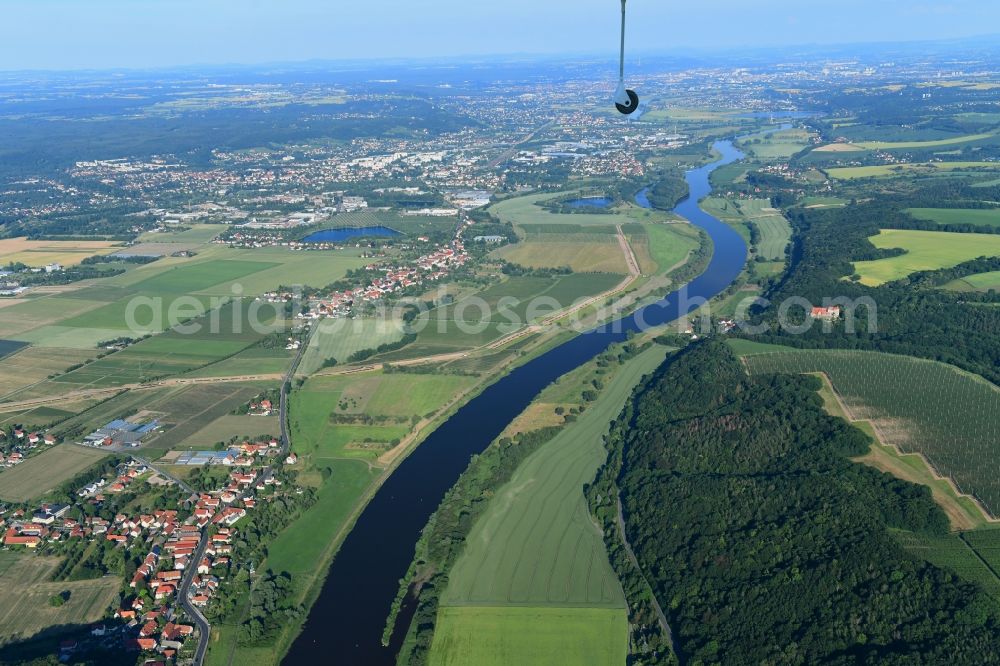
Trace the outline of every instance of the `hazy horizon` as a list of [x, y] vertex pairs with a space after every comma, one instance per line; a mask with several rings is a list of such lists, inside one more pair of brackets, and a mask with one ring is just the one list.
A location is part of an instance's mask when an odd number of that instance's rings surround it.
[[[363, 4], [336, 6], [316, 0], [290, 0], [279, 5], [259, 0], [167, 1], [92, 0], [86, 4], [67, 0], [15, 0], [5, 3], [4, 14], [9, 30], [0, 44], [1, 70], [153, 69], [218, 65], [258, 65], [320, 61], [372, 61], [411, 58], [420, 60], [489, 57], [540, 57], [617, 54], [618, 0], [509, 0], [503, 4], [445, 0], [419, 5], [398, 0], [370, 0]], [[838, 46], [965, 39], [991, 36], [982, 27], [1000, 25], [1000, 5], [969, 0], [912, 3], [901, 0], [845, 0], [833, 8], [806, 6], [798, 0], [761, 0], [749, 12], [740, 0], [712, 0], [692, 6], [655, 0], [630, 0], [629, 52], [677, 55], [687, 48], [700, 53], [744, 49]]]

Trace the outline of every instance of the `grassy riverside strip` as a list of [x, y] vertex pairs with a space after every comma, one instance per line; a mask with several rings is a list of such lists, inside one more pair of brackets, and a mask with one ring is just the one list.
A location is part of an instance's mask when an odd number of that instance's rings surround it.
[[[655, 365], [664, 353], [663, 347], [638, 347], [629, 343], [622, 347], [612, 349], [551, 385], [525, 410], [528, 414], [539, 404], [564, 415], [562, 424], [521, 432], [508, 431], [473, 461], [431, 518], [417, 546], [415, 558], [401, 585], [384, 637], [386, 643], [395, 624], [395, 614], [410, 589], [420, 590], [416, 610], [400, 654], [400, 662], [409, 664], [448, 663], [449, 655], [430, 652], [438, 613], [456, 562], [466, 552], [466, 542], [473, 530], [483, 525], [481, 518], [488, 513], [524, 510], [523, 501], [517, 508], [488, 501], [515, 479], [528, 473], [526, 461], [540, 462], [559, 440], [566, 442], [584, 435], [595, 419], [602, 420], [604, 406], [620, 403], [638, 380], [630, 369], [633, 365], [640, 373]], [[554, 600], [550, 603], [531, 603], [532, 607], [565, 607], [571, 604]], [[599, 377], [603, 391], [594, 391], [593, 379]], [[573, 608], [587, 608], [591, 605], [583, 601], [572, 604]], [[611, 388], [624, 381], [628, 385], [624, 390]], [[599, 446], [601, 434], [595, 433], [595, 444]], [[539, 554], [547, 563], [553, 555]], [[519, 540], [509, 547], [517, 551]]]

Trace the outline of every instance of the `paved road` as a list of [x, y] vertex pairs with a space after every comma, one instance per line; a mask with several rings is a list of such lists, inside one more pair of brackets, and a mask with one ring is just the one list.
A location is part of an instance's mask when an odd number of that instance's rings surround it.
[[181, 585], [178, 591], [178, 603], [193, 620], [199, 629], [199, 641], [195, 653], [193, 661], [194, 666], [202, 666], [208, 648], [211, 629], [210, 624], [198, 607], [191, 603], [189, 595], [191, 585], [199, 564], [204, 557], [209, 540], [208, 530], [204, 529], [198, 546], [193, 557], [189, 560], [189, 564], [183, 576]]

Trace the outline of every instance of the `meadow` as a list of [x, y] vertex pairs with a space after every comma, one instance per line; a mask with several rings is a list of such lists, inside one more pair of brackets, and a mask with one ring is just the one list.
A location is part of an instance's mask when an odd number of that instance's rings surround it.
[[785, 262], [785, 250], [792, 238], [792, 229], [785, 216], [772, 207], [770, 201], [766, 199], [732, 200], [719, 197], [710, 197], [701, 202], [702, 208], [730, 224], [739, 225], [737, 229], [749, 243], [749, 232], [740, 226], [745, 225], [755, 225], [759, 233], [758, 255], [768, 260]]
[[911, 208], [906, 211], [914, 217], [924, 220], [929, 220], [941, 224], [968, 224], [980, 226], [995, 227], [1000, 226], [1000, 208], [982, 209], [949, 209], [927, 208]]
[[870, 420], [883, 441], [905, 453], [922, 453], [938, 473], [954, 481], [959, 490], [976, 498], [995, 516], [1000, 508], [1000, 481], [986, 463], [994, 458], [996, 441], [1000, 435], [1000, 390], [982, 379], [942, 363], [876, 352], [804, 350], [756, 354], [744, 357], [751, 372], [822, 373], [827, 375], [855, 421]]
[[697, 233], [689, 224], [668, 224], [644, 223], [623, 225], [623, 230], [627, 236], [644, 274], [648, 275], [667, 272], [683, 263], [691, 253], [699, 247], [700, 239]]
[[988, 139], [996, 135], [989, 133], [965, 135], [935, 140], [923, 141], [875, 141], [859, 142], [857, 145], [866, 150], [880, 150], [911, 149], [932, 148], [955, 145]]
[[[0, 645], [29, 638], [49, 628], [68, 625], [84, 625], [101, 619], [113, 602], [120, 583], [116, 577], [99, 578], [94, 580], [50, 582], [49, 578], [60, 562], [59, 558], [45, 557], [9, 552], [0, 552]], [[65, 604], [59, 607], [51, 607], [48, 602], [49, 597], [67, 591], [71, 594]]]
[[896, 164], [856, 167], [847, 167], [829, 168], [824, 170], [829, 177], [839, 180], [844, 180], [896, 176], [928, 175], [943, 172], [970, 170], [987, 171], [995, 171], [1000, 170], [1000, 164], [993, 162], [959, 162], [939, 162], [904, 164]]
[[627, 617], [625, 609], [532, 607], [452, 607], [440, 609], [428, 663], [434, 666], [505, 666], [511, 664], [587, 664], [597, 666], [617, 666], [622, 664], [628, 644]]
[[[656, 346], [633, 359], [617, 371], [596, 400], [580, 416], [525, 461], [510, 480], [490, 501], [489, 507], [473, 527], [464, 550], [450, 572], [448, 586], [441, 599], [445, 606], [493, 605], [623, 607], [624, 601], [619, 583], [608, 562], [603, 540], [591, 517], [581, 487], [590, 482], [606, 455], [602, 438], [641, 378], [662, 363], [666, 350]], [[565, 377], [560, 389], [573, 391]], [[548, 400], [560, 398], [555, 390]]]
[[883, 229], [880, 234], [869, 239], [877, 248], [884, 249], [902, 248], [906, 252], [899, 256], [871, 261], [854, 262], [855, 272], [861, 276], [860, 283], [870, 286], [876, 286], [902, 278], [915, 272], [948, 268], [979, 257], [1000, 255], [1000, 235], [986, 234], [971, 234], [913, 230]]
[[41, 497], [47, 493], [99, 461], [108, 454], [101, 451], [68, 444], [60, 444], [31, 457], [15, 467], [0, 472], [0, 499], [15, 502], [26, 502]]
[[942, 287], [949, 290], [962, 292], [977, 291], [986, 292], [992, 290], [1000, 291], [1000, 271], [976, 274], [953, 280]]

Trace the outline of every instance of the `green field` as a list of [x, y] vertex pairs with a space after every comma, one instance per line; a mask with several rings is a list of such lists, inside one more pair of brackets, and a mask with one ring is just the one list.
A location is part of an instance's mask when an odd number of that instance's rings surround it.
[[435, 666], [508, 666], [512, 665], [555, 666], [571, 665], [616, 666], [623, 665], [628, 642], [626, 613], [624, 609], [530, 607], [455, 607], [440, 609], [428, 664]]
[[511, 262], [532, 268], [555, 268], [568, 267], [577, 272], [602, 272], [624, 274], [628, 271], [624, 255], [616, 237], [608, 234], [539, 233], [530, 235], [524, 240], [514, 245], [509, 245], [497, 251], [497, 256]]
[[995, 227], [1000, 226], [1000, 208], [980, 209], [951, 209], [929, 208], [911, 208], [906, 211], [916, 218], [935, 222], [939, 224], [968, 224], [980, 226]]
[[829, 377], [851, 414], [852, 420], [870, 420], [884, 441], [905, 453], [922, 453], [939, 473], [952, 479], [961, 491], [976, 497], [994, 516], [1000, 507], [1000, 480], [987, 463], [995, 458], [996, 434], [1000, 428], [1000, 390], [984, 380], [942, 363], [876, 352], [802, 350], [751, 355], [744, 359], [753, 373], [776, 372], [796, 373], [823, 372]]
[[582, 492], [583, 484], [590, 482], [605, 457], [603, 436], [642, 376], [661, 364], [666, 351], [661, 347], [648, 350], [622, 367], [593, 404], [576, 420], [526, 460], [492, 500], [489, 507], [473, 527], [464, 550], [453, 567], [442, 601], [444, 605], [482, 605], [497, 604], [623, 607], [624, 601], [619, 583], [608, 562], [600, 531], [595, 527]]
[[915, 272], [948, 268], [979, 257], [1000, 255], [1000, 235], [986, 234], [966, 234], [930, 231], [886, 229], [870, 239], [875, 246], [881, 249], [901, 248], [907, 252], [899, 256], [871, 261], [854, 262], [855, 270], [861, 277], [861, 284], [876, 286], [905, 277]]
[[261, 346], [255, 346], [247, 348], [232, 356], [186, 374], [191, 377], [228, 377], [267, 374], [285, 374], [294, 356], [294, 352], [286, 350], [282, 347], [268, 349]]
[[927, 141], [880, 141], [854, 142], [858, 145], [867, 150], [919, 149], [924, 148], [931, 148], [961, 144], [990, 138], [996, 135], [989, 133], [980, 134], [966, 135], [943, 139]]
[[551, 277], [517, 276], [510, 277], [481, 291], [462, 296], [456, 302], [438, 307], [417, 318], [413, 325], [418, 337], [416, 342], [405, 350], [405, 356], [415, 357], [446, 353], [482, 346], [519, 329], [531, 321], [542, 319], [583, 299], [604, 293], [616, 287], [622, 280], [622, 275], [603, 273], [580, 273]]
[[[700, 239], [697, 232], [688, 224], [667, 224], [645, 223], [641, 225], [629, 225], [623, 226], [644, 274], [664, 273], [676, 267], [686, 260], [690, 253], [699, 247]], [[638, 234], [631, 231], [637, 228], [645, 233]]]
[[953, 280], [942, 287], [949, 290], [965, 292], [974, 291], [986, 292], [992, 290], [1000, 291], [1000, 271], [976, 274]]
[[983, 529], [964, 533], [962, 537], [967, 544], [985, 561], [994, 572], [1000, 572], [1000, 530], [996, 529]]
[[791, 240], [792, 230], [788, 221], [779, 211], [773, 208], [770, 201], [766, 199], [730, 199], [719, 197], [710, 197], [703, 200], [700, 205], [706, 211], [735, 226], [749, 243], [749, 232], [743, 225], [755, 225], [759, 233], [758, 255], [768, 260], [785, 262], [785, 250]]
[[157, 333], [169, 328], [172, 311], [188, 317], [202, 313], [219, 305], [220, 300], [236, 296], [251, 297], [284, 285], [307, 284], [313, 286], [324, 286], [344, 277], [347, 271], [367, 264], [359, 250], [295, 252], [287, 248], [235, 249], [217, 245], [199, 246], [194, 258], [169, 257], [143, 266], [128, 266], [125, 274], [79, 285], [75, 289], [51, 296], [43, 295], [6, 308], [0, 322], [0, 337], [29, 342], [38, 347], [93, 349], [98, 342], [126, 335]]
[[0, 499], [17, 502], [26, 502], [40, 497], [99, 461], [108, 455], [104, 452], [68, 444], [60, 444], [30, 458], [15, 467], [0, 472]]
[[908, 164], [897, 164], [857, 167], [845, 167], [824, 169], [831, 178], [842, 180], [903, 175], [923, 175], [962, 170], [1000, 170], [1000, 163], [994, 162], [932, 162], [930, 163]]
[[767, 132], [762, 136], [756, 136], [752, 139], [740, 142], [738, 146], [752, 156], [760, 160], [786, 160], [810, 145], [810, 132], [800, 129], [790, 129]]
[[403, 323], [397, 320], [369, 319], [325, 319], [314, 325], [315, 329], [296, 371], [301, 374], [310, 374], [321, 368], [328, 359], [334, 359], [339, 363], [346, 363], [351, 355], [362, 350], [374, 349], [383, 344], [397, 342], [404, 337]]

